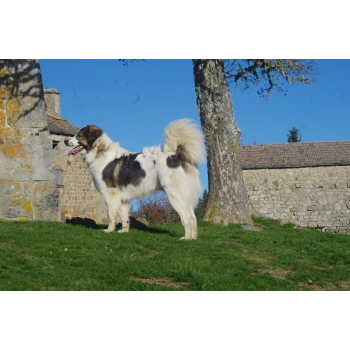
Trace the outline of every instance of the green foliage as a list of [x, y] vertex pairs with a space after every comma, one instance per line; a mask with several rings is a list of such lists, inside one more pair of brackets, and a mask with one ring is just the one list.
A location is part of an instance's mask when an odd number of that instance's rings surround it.
[[235, 59], [231, 60], [225, 60], [225, 70], [228, 83], [243, 83], [243, 90], [249, 89], [253, 85], [262, 85], [258, 90], [259, 95], [266, 98], [271, 95], [273, 89], [276, 88], [280, 92], [286, 93], [288, 91], [282, 86], [285, 84], [290, 84], [298, 82], [306, 84], [312, 84], [313, 81], [311, 76], [317, 74], [317, 63], [313, 60], [289, 59]]
[[197, 206], [195, 210], [196, 217], [199, 219], [202, 219], [204, 215], [208, 200], [208, 195], [209, 197], [208, 191], [205, 189], [203, 193], [203, 194], [202, 198], [200, 198]]
[[287, 137], [288, 137], [287, 141], [290, 142], [300, 142], [301, 140], [301, 135], [299, 131], [296, 127], [294, 127], [288, 131]]
[[325, 233], [310, 229], [304, 230], [295, 230], [291, 224], [281, 226], [277, 221], [253, 218], [256, 226], [264, 227], [263, 231], [243, 231], [241, 225], [217, 226], [198, 220], [199, 239], [195, 241], [185, 241], [178, 239], [184, 234], [181, 223], [153, 226], [145, 230], [133, 229], [127, 234], [101, 232], [101, 227], [96, 229], [51, 222], [18, 222], [0, 221], [0, 290], [260, 290], [350, 290], [350, 236]]

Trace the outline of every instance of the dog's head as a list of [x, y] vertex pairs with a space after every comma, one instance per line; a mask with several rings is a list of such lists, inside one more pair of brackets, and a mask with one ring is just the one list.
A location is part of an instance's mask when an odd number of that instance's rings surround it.
[[69, 151], [68, 156], [75, 155], [84, 150], [87, 152], [91, 151], [94, 147], [95, 142], [102, 136], [103, 132], [99, 127], [92, 125], [87, 125], [79, 130], [75, 136], [69, 138], [64, 141], [65, 145], [71, 147], [75, 147]]

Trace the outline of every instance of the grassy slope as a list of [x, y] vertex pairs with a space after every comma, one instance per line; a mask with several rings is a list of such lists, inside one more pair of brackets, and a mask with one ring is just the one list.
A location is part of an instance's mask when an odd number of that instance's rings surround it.
[[281, 226], [275, 221], [255, 218], [256, 224], [265, 228], [262, 232], [242, 230], [238, 224], [225, 227], [216, 226], [199, 221], [199, 241], [183, 241], [179, 240], [183, 233], [181, 223], [170, 224], [159, 227], [154, 226], [146, 231], [134, 230], [127, 234], [115, 233], [111, 234], [95, 229], [58, 223], [38, 222], [0, 222], [0, 290], [350, 290], [350, 235], [334, 235], [312, 230], [296, 230], [290, 225]]

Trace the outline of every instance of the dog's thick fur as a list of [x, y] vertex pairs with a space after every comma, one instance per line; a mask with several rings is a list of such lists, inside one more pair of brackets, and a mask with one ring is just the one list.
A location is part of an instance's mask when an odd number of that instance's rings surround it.
[[163, 146], [146, 148], [140, 153], [134, 153], [120, 147], [119, 143], [113, 142], [98, 126], [88, 125], [79, 130], [75, 136], [64, 141], [67, 146], [75, 146], [68, 155], [74, 155], [80, 152], [90, 171], [96, 188], [103, 196], [108, 209], [109, 225], [105, 232], [111, 232], [115, 230], [115, 226], [119, 218], [122, 223], [122, 229], [118, 232], [129, 232], [129, 200], [146, 195], [158, 190], [164, 190], [170, 203], [180, 216], [185, 232], [184, 239], [198, 239], [197, 223], [194, 211], [201, 189], [200, 179], [197, 164], [204, 161], [204, 146], [202, 132], [188, 119], [175, 120], [167, 126], [164, 132], [165, 137]]

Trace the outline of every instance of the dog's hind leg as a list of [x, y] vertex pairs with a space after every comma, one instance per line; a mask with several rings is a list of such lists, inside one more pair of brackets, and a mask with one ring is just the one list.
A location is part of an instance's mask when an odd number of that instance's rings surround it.
[[117, 232], [125, 233], [129, 232], [130, 225], [129, 216], [129, 208], [130, 210], [129, 202], [125, 201], [126, 202], [122, 202], [120, 207], [119, 210], [119, 214], [122, 224], [122, 229]]
[[177, 191], [173, 187], [164, 188], [164, 189], [167, 195], [169, 201], [173, 208], [176, 210], [180, 217], [185, 231], [185, 236], [180, 239], [184, 239], [189, 240], [193, 239], [197, 239], [197, 231], [194, 235], [193, 230], [192, 218], [188, 207], [185, 202]]
[[189, 211], [190, 211], [191, 222], [192, 228], [192, 234], [191, 239], [198, 239], [197, 222], [196, 215], [195, 217], [194, 209], [191, 207]]

